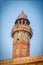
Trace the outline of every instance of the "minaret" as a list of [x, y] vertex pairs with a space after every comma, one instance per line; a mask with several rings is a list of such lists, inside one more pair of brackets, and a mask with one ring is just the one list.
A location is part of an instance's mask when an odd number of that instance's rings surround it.
[[21, 57], [30, 56], [30, 39], [32, 36], [32, 29], [31, 29], [29, 20], [28, 20], [26, 15], [22, 12], [18, 17], [16, 21], [15, 20], [15, 24], [12, 29], [11, 35], [14, 40], [13, 41], [13, 49], [12, 58]]

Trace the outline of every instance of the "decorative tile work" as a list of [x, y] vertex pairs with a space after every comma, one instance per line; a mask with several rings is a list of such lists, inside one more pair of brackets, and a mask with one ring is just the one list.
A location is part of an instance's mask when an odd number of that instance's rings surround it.
[[28, 57], [30, 56], [26, 57], [22, 57], [13, 59], [4, 60], [0, 60], [0, 65], [17, 65], [15, 64], [20, 65], [43, 65], [43, 55], [38, 55], [40, 56], [32, 56]]

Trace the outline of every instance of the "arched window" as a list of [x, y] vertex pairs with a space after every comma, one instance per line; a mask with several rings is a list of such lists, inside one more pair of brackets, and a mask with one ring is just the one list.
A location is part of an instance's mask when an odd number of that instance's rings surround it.
[[23, 24], [25, 24], [25, 21], [23, 21]]
[[21, 19], [19, 23], [21, 24]]

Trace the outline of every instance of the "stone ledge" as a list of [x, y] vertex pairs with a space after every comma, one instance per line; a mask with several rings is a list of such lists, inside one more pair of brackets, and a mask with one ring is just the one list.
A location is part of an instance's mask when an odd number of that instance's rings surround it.
[[[39, 55], [37, 56], [33, 56], [23, 57], [12, 59], [4, 60], [0, 60], [0, 65], [13, 65], [18, 64], [19, 65], [24, 64], [22, 65], [28, 64], [36, 63], [40, 63], [40, 61], [43, 65], [43, 55]], [[36, 64], [34, 64], [34, 65], [35, 65]]]

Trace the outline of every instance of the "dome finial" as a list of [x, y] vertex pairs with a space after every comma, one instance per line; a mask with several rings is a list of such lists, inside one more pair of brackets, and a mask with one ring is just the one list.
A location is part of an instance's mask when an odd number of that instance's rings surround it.
[[24, 12], [25, 11], [22, 11], [22, 15]]
[[18, 19], [22, 18], [26, 19], [27, 18], [26, 13], [25, 15], [23, 10], [22, 12], [18, 17]]

